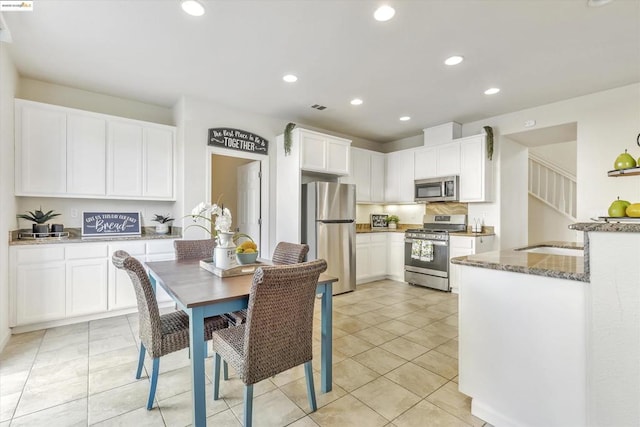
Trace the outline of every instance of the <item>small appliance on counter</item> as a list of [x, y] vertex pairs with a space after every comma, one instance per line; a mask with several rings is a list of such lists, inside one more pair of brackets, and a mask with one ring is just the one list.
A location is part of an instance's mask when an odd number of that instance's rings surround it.
[[423, 220], [423, 229], [408, 229], [405, 233], [405, 281], [411, 284], [428, 287], [444, 291], [450, 291], [449, 276], [449, 232], [467, 230], [466, 215], [424, 215]]

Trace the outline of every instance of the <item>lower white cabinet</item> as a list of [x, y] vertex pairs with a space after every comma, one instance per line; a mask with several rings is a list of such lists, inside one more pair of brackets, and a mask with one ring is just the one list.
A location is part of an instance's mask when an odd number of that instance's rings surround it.
[[356, 283], [359, 284], [386, 278], [403, 281], [404, 279], [404, 234], [393, 232], [379, 232], [375, 233], [361, 233], [356, 235]]
[[387, 233], [362, 233], [356, 235], [356, 283], [358, 284], [385, 278], [387, 267]]
[[[466, 256], [489, 251], [493, 249], [494, 236], [462, 236], [450, 235], [450, 259], [461, 256]], [[459, 265], [450, 263], [450, 283], [451, 291], [458, 294], [459, 284]]]
[[[14, 327], [76, 318], [86, 320], [81, 316], [97, 316], [118, 310], [135, 310], [137, 306], [135, 293], [128, 274], [115, 268], [111, 261], [112, 254], [117, 250], [124, 250], [141, 261], [157, 261], [174, 259], [173, 239], [168, 239], [143, 241], [57, 244], [32, 246], [14, 246], [10, 248], [10, 284], [9, 288], [10, 308], [10, 326]], [[172, 299], [163, 289], [157, 288], [157, 298], [159, 303], [168, 303]]]
[[387, 233], [388, 239], [388, 254], [387, 277], [393, 280], [404, 281], [404, 240], [405, 238], [404, 233], [395, 232]]

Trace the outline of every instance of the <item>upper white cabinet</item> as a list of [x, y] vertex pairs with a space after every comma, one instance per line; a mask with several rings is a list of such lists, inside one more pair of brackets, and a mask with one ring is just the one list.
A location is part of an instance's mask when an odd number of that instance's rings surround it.
[[392, 203], [401, 203], [414, 202], [414, 154], [415, 150], [403, 150], [386, 154], [385, 194], [384, 196], [385, 202]]
[[66, 171], [67, 118], [66, 113], [47, 105], [28, 102], [16, 101], [15, 121], [16, 149], [16, 166], [15, 185], [16, 195], [62, 195], [66, 193]]
[[350, 171], [350, 147], [351, 141], [344, 139], [304, 129], [297, 128], [292, 133], [293, 144], [300, 143], [300, 168], [307, 171], [318, 172], [337, 175], [349, 175]]
[[128, 198], [158, 200], [175, 200], [174, 185], [175, 131], [174, 127], [127, 119], [24, 100], [15, 100], [16, 138], [16, 171], [15, 194], [22, 196], [84, 197], [97, 198]]
[[460, 202], [487, 202], [491, 201], [492, 176], [493, 174], [491, 162], [487, 159], [486, 142], [486, 136], [482, 134], [459, 139], [460, 145], [460, 188], [459, 195]]
[[67, 193], [90, 196], [104, 196], [106, 192], [106, 141], [107, 123], [104, 118], [91, 115], [73, 114], [67, 114], [67, 142], [66, 146], [67, 166]]
[[380, 203], [384, 202], [385, 170], [385, 155], [383, 154], [368, 150], [356, 148], [351, 148], [351, 176], [347, 179], [341, 179], [341, 182], [356, 184], [356, 202], [367, 202]]
[[460, 174], [460, 145], [458, 141], [451, 142], [431, 147], [420, 148], [415, 151], [414, 164], [415, 171], [414, 174], [415, 179], [422, 179], [458, 175]]

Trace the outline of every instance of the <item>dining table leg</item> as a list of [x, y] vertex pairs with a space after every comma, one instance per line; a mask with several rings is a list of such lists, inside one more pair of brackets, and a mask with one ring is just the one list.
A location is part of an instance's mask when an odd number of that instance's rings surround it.
[[190, 318], [189, 326], [191, 349], [191, 366], [192, 388], [192, 402], [193, 426], [196, 427], [206, 426], [205, 360], [206, 352], [206, 342], [204, 339], [204, 307], [195, 307], [187, 310]]
[[321, 304], [321, 392], [326, 393], [332, 391], [332, 282], [324, 284], [323, 288]]

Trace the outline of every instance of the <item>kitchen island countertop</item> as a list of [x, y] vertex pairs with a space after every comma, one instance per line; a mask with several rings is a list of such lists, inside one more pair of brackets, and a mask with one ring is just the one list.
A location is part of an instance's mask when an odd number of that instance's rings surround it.
[[[512, 249], [500, 251], [489, 252], [454, 258], [450, 261], [454, 264], [504, 271], [508, 271], [584, 282], [589, 282], [589, 276], [585, 271], [585, 257], [547, 254], [541, 253], [534, 253]], [[533, 245], [527, 248], [540, 247], [544, 246], [548, 247], [578, 249], [583, 248], [582, 244], [574, 242], [565, 242], [553, 241]]]

